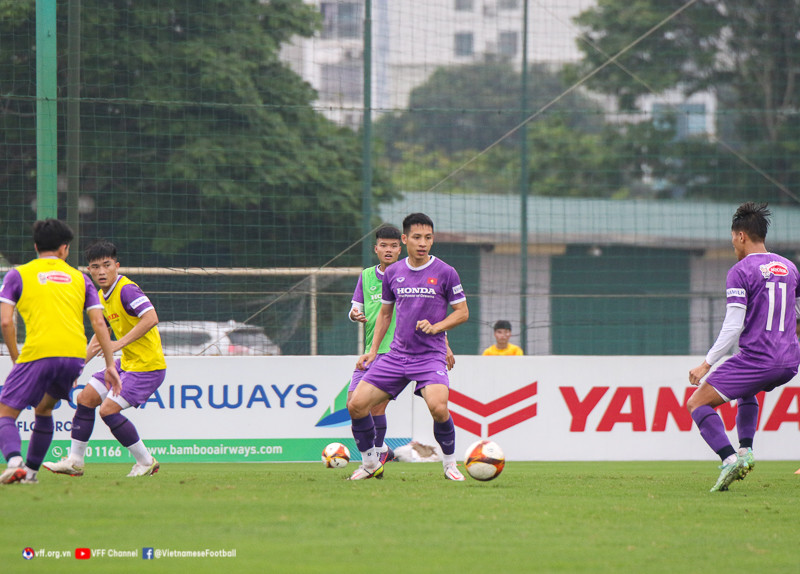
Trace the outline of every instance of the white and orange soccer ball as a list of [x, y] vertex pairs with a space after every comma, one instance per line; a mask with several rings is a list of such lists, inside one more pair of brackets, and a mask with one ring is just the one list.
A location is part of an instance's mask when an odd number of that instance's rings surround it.
[[338, 442], [334, 442], [327, 445], [322, 452], [322, 460], [326, 467], [327, 468], [338, 468], [345, 467], [348, 463], [350, 459], [350, 453], [348, 448], [344, 445]]
[[473, 478], [480, 481], [489, 481], [499, 476], [503, 469], [505, 464], [505, 458], [502, 450], [497, 443], [489, 440], [481, 440], [474, 443], [467, 448], [464, 458], [464, 464], [469, 475]]

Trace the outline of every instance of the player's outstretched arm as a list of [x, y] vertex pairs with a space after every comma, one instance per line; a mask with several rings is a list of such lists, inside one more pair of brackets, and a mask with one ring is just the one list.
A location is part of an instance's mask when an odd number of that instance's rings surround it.
[[394, 307], [393, 303], [389, 304], [383, 303], [376, 317], [375, 329], [372, 344], [365, 354], [360, 357], [356, 365], [358, 369], [363, 370], [374, 360], [377, 355], [381, 343], [391, 323]]
[[113, 357], [112, 342], [101, 308], [91, 308], [87, 312], [96, 337], [104, 356], [106, 365], [105, 378], [105, 382], [108, 387], [114, 394], [118, 395], [121, 390], [121, 381], [115, 366]]
[[16, 339], [16, 327], [14, 321], [14, 306], [4, 302], [0, 304], [0, 329], [9, 352], [12, 362], [15, 363], [19, 355]]
[[86, 356], [85, 362], [87, 363], [96, 356], [100, 353], [101, 349], [100, 345], [97, 339], [96, 335], [92, 335], [92, 337], [87, 345]]
[[117, 341], [112, 344], [115, 351], [119, 350], [140, 338], [146, 334], [160, 322], [154, 308], [150, 308], [141, 316], [139, 322], [126, 334]]

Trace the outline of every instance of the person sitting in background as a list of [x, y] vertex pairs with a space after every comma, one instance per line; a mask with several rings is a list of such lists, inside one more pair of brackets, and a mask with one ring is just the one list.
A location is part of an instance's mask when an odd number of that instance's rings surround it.
[[483, 353], [484, 356], [521, 356], [525, 354], [519, 346], [509, 343], [512, 332], [510, 322], [506, 320], [498, 320], [493, 326], [496, 343], [487, 348]]

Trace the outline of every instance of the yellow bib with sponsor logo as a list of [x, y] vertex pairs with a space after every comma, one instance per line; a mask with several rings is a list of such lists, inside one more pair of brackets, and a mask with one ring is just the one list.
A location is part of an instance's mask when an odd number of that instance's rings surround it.
[[[126, 371], [143, 372], [166, 369], [166, 365], [159, 331], [157, 326], [149, 330], [146, 334], [125, 346], [122, 350], [121, 368]], [[136, 324], [140, 321], [139, 317], [128, 314], [121, 301], [121, 292], [123, 287], [127, 285], [137, 285], [125, 276], [120, 276], [107, 297], [101, 289], [100, 293], [106, 318], [118, 340], [131, 331]]]
[[86, 280], [83, 274], [59, 258], [40, 258], [17, 267], [22, 281], [22, 292], [16, 307], [25, 324], [26, 330], [26, 338], [17, 362], [22, 363], [50, 357], [76, 357], [85, 358], [87, 341], [85, 333], [83, 317], [86, 293]]

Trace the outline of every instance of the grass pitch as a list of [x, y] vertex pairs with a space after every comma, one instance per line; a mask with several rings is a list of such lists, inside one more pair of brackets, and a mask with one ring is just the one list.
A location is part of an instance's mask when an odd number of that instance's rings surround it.
[[[39, 484], [0, 486], [4, 533], [0, 540], [0, 563], [7, 572], [210, 572], [327, 573], [335, 572], [414, 573], [464, 572], [667, 573], [720, 571], [727, 564], [739, 571], [796, 572], [800, 563], [800, 475], [793, 474], [799, 463], [758, 461], [753, 473], [724, 493], [708, 493], [718, 474], [714, 462], [569, 463], [510, 462], [496, 481], [453, 483], [442, 478], [441, 463], [388, 463], [385, 480], [345, 481], [354, 464], [344, 469], [326, 469], [320, 464], [165, 464], [155, 478], [127, 479], [128, 464], [89, 464], [84, 478], [59, 477], [43, 470]], [[142, 548], [179, 551], [236, 550], [236, 557], [167, 557], [143, 561]], [[52, 552], [75, 552], [76, 547], [93, 549], [92, 559], [55, 558]], [[108, 551], [135, 551], [135, 558], [109, 557]], [[38, 555], [28, 562], [21, 557], [24, 548], [32, 547]]]

